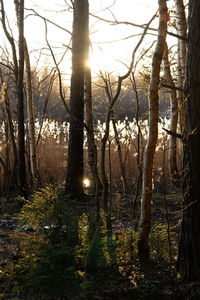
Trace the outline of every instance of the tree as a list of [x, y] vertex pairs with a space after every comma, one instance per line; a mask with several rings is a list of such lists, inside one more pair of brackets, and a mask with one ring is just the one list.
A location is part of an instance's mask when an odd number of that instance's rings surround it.
[[197, 0], [189, 0], [189, 15], [188, 19], [189, 23], [188, 44], [187, 69], [186, 73], [185, 96], [186, 101], [184, 106], [185, 120], [184, 138], [183, 161], [184, 180], [183, 185], [184, 198], [183, 205], [183, 217], [179, 247], [178, 268], [181, 274], [185, 279], [194, 280], [198, 280], [200, 277], [200, 241], [199, 237], [200, 219], [200, 186], [199, 182], [200, 174], [200, 161], [199, 157], [200, 147], [200, 58], [199, 54], [200, 40], [200, 2]]
[[112, 114], [115, 104], [118, 99], [121, 92], [122, 85], [123, 81], [127, 79], [130, 75], [133, 69], [135, 61], [135, 56], [138, 49], [143, 41], [144, 38], [152, 21], [153, 21], [156, 15], [154, 15], [151, 19], [146, 25], [140, 38], [132, 53], [132, 57], [130, 65], [127, 71], [123, 76], [119, 76], [118, 79], [115, 93], [112, 97], [109, 102], [109, 106], [107, 111], [105, 125], [105, 131], [101, 141], [101, 158], [100, 162], [101, 174], [101, 179], [103, 187], [102, 196], [102, 200], [104, 208], [104, 210], [107, 215], [108, 209], [108, 202], [107, 204], [108, 196], [108, 181], [105, 169], [105, 154], [106, 144], [108, 140], [109, 136], [110, 121], [112, 116]]
[[36, 182], [38, 178], [37, 169], [36, 149], [35, 132], [34, 114], [33, 109], [33, 94], [32, 85], [31, 68], [30, 61], [27, 44], [26, 40], [24, 38], [24, 54], [26, 69], [26, 75], [27, 95], [27, 106], [28, 124], [29, 142], [30, 154], [30, 158], [31, 172], [32, 176], [33, 186], [36, 187]]
[[[165, 50], [163, 58], [164, 70], [164, 75], [166, 83], [171, 87], [169, 92], [171, 111], [171, 115], [170, 130], [175, 133], [176, 133], [177, 129], [178, 115], [178, 106], [175, 87], [174, 81], [173, 81], [171, 73], [169, 60], [168, 55], [168, 46], [166, 42], [165, 46]], [[172, 179], [172, 180], [176, 180], [178, 177], [178, 171], [176, 159], [177, 151], [177, 140], [175, 135], [170, 135], [169, 138], [169, 164], [170, 172]]]
[[[116, 143], [118, 155], [120, 170], [121, 177], [123, 185], [123, 190], [126, 194], [127, 192], [127, 182], [124, 164], [123, 161], [121, 145], [119, 136], [116, 123], [115, 117], [115, 113], [114, 106], [111, 111], [110, 120], [111, 120], [114, 132], [114, 138]], [[114, 80], [110, 80], [112, 79], [112, 77], [107, 71], [105, 75], [104, 75], [102, 71], [100, 71], [101, 77], [104, 83], [104, 88], [106, 92], [107, 97], [109, 102], [109, 106], [113, 99], [113, 89], [112, 91], [113, 85], [114, 85], [112, 81], [114, 81], [117, 79], [115, 77]], [[116, 102], [118, 100], [117, 98]], [[119, 95], [118, 98], [120, 95], [119, 93]]]
[[17, 1], [17, 0], [14, 1], [16, 10], [17, 21], [18, 31], [18, 60], [17, 57], [17, 53], [15, 45], [15, 41], [13, 37], [9, 32], [6, 25], [6, 18], [4, 8], [4, 4], [3, 0], [1, 0], [1, 20], [4, 32], [11, 46], [12, 53], [13, 59], [14, 71], [14, 75], [16, 84], [17, 102], [17, 111], [18, 133], [18, 150], [17, 171], [18, 175], [19, 191], [22, 195], [26, 195], [26, 176], [25, 153], [24, 128], [24, 97], [23, 90], [24, 68], [24, 0]]
[[177, 95], [179, 107], [179, 125], [180, 133], [183, 134], [184, 126], [184, 95], [183, 88], [185, 79], [186, 63], [186, 47], [187, 29], [187, 25], [185, 13], [185, 8], [183, 2], [183, 0], [175, 0], [176, 12], [176, 20], [177, 34], [184, 38], [181, 39], [179, 37], [178, 39], [178, 84], [179, 90], [177, 90]]
[[149, 235], [151, 227], [151, 212], [152, 190], [152, 178], [153, 164], [158, 135], [158, 107], [159, 103], [158, 88], [160, 76], [160, 67], [164, 52], [166, 35], [167, 31], [167, 9], [166, 0], [159, 0], [159, 23], [158, 38], [156, 48], [153, 57], [152, 66], [152, 70], [151, 79], [149, 87], [149, 132], [145, 155], [144, 162], [143, 172], [142, 195], [141, 206], [140, 229], [140, 235], [138, 245], [138, 254], [140, 259], [144, 260], [149, 258], [149, 247], [148, 243]]
[[84, 117], [84, 83], [85, 67], [86, 63], [85, 58], [85, 54], [87, 42], [88, 36], [87, 38], [88, 8], [88, 0], [75, 0], [73, 4], [74, 12], [72, 40], [72, 67], [71, 84], [70, 107], [70, 128], [69, 139], [68, 158], [68, 162], [66, 184], [66, 192], [71, 194], [78, 195], [83, 193], [83, 174], [84, 170], [83, 157], [83, 141], [84, 123], [83, 125]]
[[[15, 188], [17, 187], [17, 172], [16, 168], [17, 160], [17, 145], [16, 145], [14, 129], [11, 111], [10, 104], [10, 100], [8, 94], [8, 87], [5, 82], [2, 70], [2, 68], [0, 65], [0, 78], [2, 86], [3, 95], [5, 106], [5, 111], [7, 127], [6, 138], [6, 167], [6, 174], [4, 179], [7, 184], [5, 188], [6, 188], [6, 196], [14, 184]], [[11, 153], [13, 153], [13, 163], [10, 162], [12, 155]], [[12, 150], [12, 152], [9, 146], [11, 140]], [[9, 140], [10, 137], [10, 142]]]
[[[90, 55], [90, 49], [89, 28], [89, 19], [87, 22], [87, 39], [85, 53], [85, 63], [86, 61], [85, 70], [85, 75], [84, 79], [85, 83], [85, 120], [87, 132], [87, 140], [88, 152], [87, 150], [88, 158], [88, 165], [90, 169], [94, 181], [95, 187], [95, 201], [97, 209], [97, 217], [99, 214], [99, 198], [100, 190], [102, 190], [102, 185], [100, 180], [98, 171], [97, 166], [97, 147], [95, 144], [94, 133], [93, 112], [92, 86], [91, 68], [88, 63], [89, 61]], [[89, 7], [88, 5], [87, 17], [89, 18]]]
[[23, 89], [24, 69], [24, 0], [20, 0], [22, 1], [15, 1], [16, 9], [17, 20], [19, 36], [18, 39], [18, 48], [19, 58], [18, 65], [17, 86], [18, 108], [17, 107], [18, 123], [18, 173], [20, 193], [21, 193], [26, 196], [26, 174], [25, 155], [25, 151], [24, 128], [24, 93]]

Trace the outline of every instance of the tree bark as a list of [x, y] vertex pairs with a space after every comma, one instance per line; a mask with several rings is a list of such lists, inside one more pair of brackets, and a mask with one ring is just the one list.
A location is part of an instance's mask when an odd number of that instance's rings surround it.
[[[187, 47], [186, 43], [187, 35], [187, 25], [185, 13], [185, 8], [183, 2], [183, 0], [175, 0], [176, 12], [176, 20], [177, 34], [181, 36], [185, 37], [185, 39], [178, 39], [178, 87], [182, 89], [183, 89], [185, 79], [186, 65], [186, 57]], [[183, 91], [179, 90], [177, 92], [177, 96], [179, 108], [179, 130], [181, 134], [183, 134], [184, 128], [184, 95]]]
[[[171, 75], [170, 65], [168, 57], [168, 46], [166, 42], [165, 46], [165, 50], [163, 58], [164, 68], [164, 74], [166, 82], [170, 87], [172, 87], [169, 92], [171, 111], [170, 131], [176, 133], [177, 129], [178, 117], [178, 106], [176, 94], [175, 85]], [[177, 180], [178, 176], [178, 171], [176, 158], [177, 152], [177, 140], [175, 136], [171, 135], [169, 135], [169, 164], [170, 172], [173, 182], [173, 180]]]
[[24, 68], [24, 0], [22, 0], [19, 2], [15, 1], [16, 6], [16, 10], [18, 25], [19, 36], [18, 41], [18, 46], [19, 58], [18, 67], [17, 86], [18, 108], [17, 106], [18, 126], [18, 173], [20, 193], [25, 196], [26, 196], [27, 183], [26, 176], [25, 153], [25, 149], [24, 132], [25, 134], [24, 125], [24, 97], [23, 90]]
[[183, 218], [181, 230], [181, 236], [179, 245], [178, 268], [184, 279], [193, 280], [200, 280], [200, 241], [199, 237], [200, 219], [200, 186], [199, 182], [200, 174], [200, 161], [199, 157], [200, 149], [200, 73], [200, 58], [199, 54], [200, 42], [200, 2], [197, 0], [189, 0], [189, 24], [188, 47], [187, 66], [185, 90], [185, 103], [184, 107], [185, 117], [184, 141], [183, 168], [184, 173], [183, 192], [184, 196], [183, 207]]
[[84, 90], [85, 60], [85, 55], [87, 40], [88, 6], [88, 0], [74, 0], [73, 6], [74, 6], [73, 32], [72, 37], [72, 69], [71, 84], [70, 107], [70, 130], [69, 137], [68, 158], [68, 162], [66, 184], [66, 192], [75, 195], [79, 195], [83, 194], [83, 176], [84, 172], [83, 153], [83, 135], [84, 129], [83, 125], [84, 115]]
[[151, 79], [149, 87], [149, 133], [144, 160], [143, 175], [142, 194], [141, 207], [140, 230], [140, 235], [138, 245], [138, 255], [141, 260], [145, 260], [149, 258], [149, 246], [148, 242], [151, 225], [151, 213], [152, 191], [152, 178], [153, 164], [155, 152], [156, 145], [158, 136], [158, 107], [159, 103], [158, 88], [160, 76], [160, 67], [164, 52], [165, 42], [167, 30], [167, 11], [166, 0], [158, 0], [159, 8], [159, 21], [158, 38], [156, 47], [154, 55], [153, 55]]
[[128, 192], [128, 187], [127, 182], [125, 169], [122, 156], [122, 151], [120, 141], [115, 120], [114, 109], [113, 109], [111, 117], [113, 129], [114, 129], [115, 139], [116, 144], [117, 148], [120, 169], [121, 177], [123, 185], [123, 190], [126, 195]]
[[30, 151], [30, 159], [31, 171], [33, 183], [33, 185], [34, 189], [37, 185], [37, 178], [38, 180], [37, 171], [37, 166], [36, 151], [35, 130], [34, 116], [33, 109], [33, 99], [32, 86], [31, 71], [30, 60], [26, 41], [24, 38], [24, 53], [26, 69], [26, 73], [27, 91], [27, 104], [28, 124], [29, 143]]
[[95, 187], [95, 199], [97, 211], [97, 215], [99, 215], [99, 194], [101, 189], [102, 191], [102, 185], [100, 180], [98, 171], [97, 166], [97, 149], [95, 144], [94, 133], [93, 117], [92, 98], [92, 88], [91, 69], [88, 63], [90, 58], [90, 50], [89, 29], [89, 4], [87, 7], [87, 29], [86, 27], [87, 33], [87, 37], [85, 55], [85, 63], [86, 61], [85, 68], [85, 119], [87, 130], [88, 161], [88, 165], [90, 169], [94, 181]]
[[[0, 76], [1, 82], [3, 89], [4, 95], [5, 107], [7, 119], [10, 136], [11, 141], [13, 150], [14, 160], [14, 169], [17, 163], [17, 148], [15, 140], [14, 130], [12, 118], [11, 113], [9, 100], [7, 91], [7, 87], [4, 81], [1, 66], [0, 69]], [[17, 178], [14, 179], [17, 180]]]
[[23, 43], [24, 37], [24, 0], [18, 1], [14, 0], [16, 11], [18, 30], [18, 61], [17, 59], [17, 55], [16, 51], [15, 42], [13, 38], [10, 34], [7, 28], [4, 8], [4, 4], [3, 0], [0, 0], [1, 4], [1, 16], [2, 16], [1, 20], [4, 32], [8, 41], [9, 41], [12, 51], [13, 60], [14, 68], [14, 74], [16, 82], [17, 104], [17, 112], [18, 134], [18, 146], [17, 157], [18, 155], [17, 164], [17, 171], [19, 186], [19, 190], [20, 194], [26, 196], [26, 187], [27, 189], [26, 182], [27, 184], [26, 177], [25, 152], [24, 131], [24, 101], [23, 88], [24, 66], [24, 47]]

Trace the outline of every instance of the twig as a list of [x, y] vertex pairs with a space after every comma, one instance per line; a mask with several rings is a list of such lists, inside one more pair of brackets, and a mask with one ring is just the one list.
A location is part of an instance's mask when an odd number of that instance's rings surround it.
[[[140, 28], [143, 28], [144, 29], [147, 24], [138, 24], [126, 21], [117, 21], [117, 20], [115, 17], [114, 20], [110, 20], [106, 19], [103, 18], [98, 16], [91, 13], [90, 14], [91, 16], [101, 21], [103, 21], [107, 23], [109, 23], [114, 26], [115, 25], [128, 25]], [[167, 31], [167, 34], [180, 39], [186, 41], [187, 41], [187, 38], [185, 36], [181, 36], [172, 32]], [[156, 28], [149, 27], [149, 30], [154, 31], [158, 31], [158, 29]]]
[[34, 16], [37, 16], [41, 18], [45, 21], [52, 24], [53, 25], [66, 32], [71, 35], [73, 34], [70, 32], [70, 31], [63, 27], [48, 19], [42, 16], [33, 9], [24, 8], [26, 9], [24, 10], [31, 11], [35, 14], [31, 14]]
[[55, 65], [56, 67], [56, 69], [58, 73], [59, 82], [59, 86], [60, 96], [65, 108], [68, 113], [69, 114], [70, 114], [70, 110], [65, 100], [65, 98], [63, 94], [62, 81], [61, 73], [57, 62], [56, 61], [55, 56], [48, 40], [47, 35], [47, 24], [46, 20], [44, 20], [45, 26], [45, 38], [50, 51]]

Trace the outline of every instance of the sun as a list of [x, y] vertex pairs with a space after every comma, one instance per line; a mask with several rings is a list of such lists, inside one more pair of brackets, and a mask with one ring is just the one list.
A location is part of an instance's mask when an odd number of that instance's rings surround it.
[[87, 61], [87, 65], [90, 67], [92, 72], [98, 74], [101, 72], [111, 72], [115, 70], [116, 69], [116, 65], [111, 51], [104, 51], [98, 47], [93, 47], [93, 51], [90, 54], [90, 59], [91, 60]]

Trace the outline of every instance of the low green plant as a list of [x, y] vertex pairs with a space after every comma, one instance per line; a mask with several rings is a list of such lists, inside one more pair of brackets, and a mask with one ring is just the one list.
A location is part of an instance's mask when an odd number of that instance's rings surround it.
[[112, 239], [112, 235], [106, 230], [104, 217], [102, 212], [101, 217], [97, 222], [93, 211], [88, 213], [76, 212], [75, 206], [71, 199], [67, 199], [56, 189], [50, 185], [34, 193], [31, 200], [23, 200], [24, 204], [20, 212], [17, 217], [18, 223], [18, 228], [12, 236], [19, 242], [20, 251], [18, 260], [14, 263], [12, 278], [12, 295], [20, 295], [20, 299], [86, 299], [90, 299], [94, 293], [98, 294], [102, 293], [102, 287], [105, 281], [105, 277], [109, 277], [114, 271], [114, 243]]
[[74, 254], [78, 238], [77, 229], [77, 216], [74, 215], [68, 204], [64, 200], [62, 195], [52, 186], [48, 186], [35, 193], [30, 201], [24, 200], [25, 202], [18, 216], [18, 230], [13, 234], [14, 238], [18, 240], [20, 245], [20, 257], [18, 261], [14, 266], [14, 289], [20, 292], [21, 297], [26, 297], [28, 293], [28, 299], [35, 299], [36, 295], [40, 299], [54, 296], [66, 299], [79, 299], [79, 287], [81, 278], [77, 270]]
[[[7, 273], [8, 281], [6, 292], [2, 295], [2, 299], [38, 299], [61, 299], [70, 300], [102, 298], [104, 289], [111, 284], [116, 289], [117, 284], [116, 277], [119, 282], [121, 276], [126, 276], [131, 283], [137, 293], [138, 284], [146, 283], [141, 289], [149, 290], [148, 281], [141, 277], [141, 272], [138, 268], [133, 269], [134, 262], [137, 261], [137, 251], [138, 233], [132, 230], [122, 230], [117, 233], [107, 229], [106, 218], [102, 209], [100, 212], [100, 217], [97, 221], [94, 211], [84, 211], [79, 207], [77, 202], [73, 202], [70, 198], [62, 195], [55, 187], [50, 185], [34, 193], [31, 200], [23, 200], [24, 204], [20, 212], [17, 217], [18, 223], [18, 229], [14, 232], [13, 237], [18, 241], [20, 251], [17, 259], [14, 264]], [[166, 226], [156, 222], [152, 227], [150, 238], [151, 255], [153, 259], [159, 261], [168, 259], [169, 253], [167, 230]]]
[[[149, 238], [150, 254], [152, 260], [159, 261], [169, 261], [169, 255], [170, 251], [169, 247], [169, 240], [167, 226], [168, 225], [164, 224], [155, 221], [152, 226]], [[137, 248], [139, 233], [132, 230], [122, 230], [116, 234], [116, 246], [118, 259], [122, 261], [127, 262], [132, 261], [137, 259]], [[171, 252], [173, 257], [175, 256], [176, 252], [173, 246], [174, 245], [175, 235], [173, 232], [170, 232], [171, 248], [172, 246]]]
[[138, 236], [138, 232], [136, 232], [133, 230], [121, 230], [123, 231], [117, 232], [116, 237], [116, 249], [118, 260], [119, 262], [126, 263], [131, 263], [134, 261], [133, 260], [137, 259], [137, 248]]
[[151, 231], [149, 239], [150, 243], [151, 255], [152, 259], [159, 261], [161, 260], [164, 261], [169, 261], [170, 259], [170, 251], [169, 238], [170, 238], [171, 244], [171, 252], [173, 257], [175, 256], [175, 252], [176, 252], [173, 246], [175, 237], [175, 234], [172, 232], [170, 232], [170, 237], [168, 235], [167, 225], [165, 224], [159, 223], [157, 220], [153, 225]]

